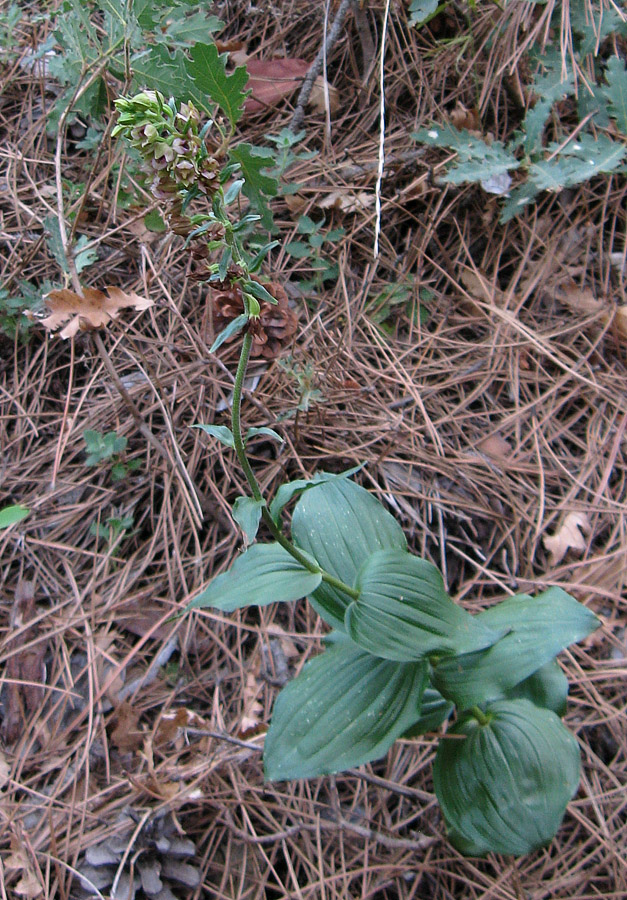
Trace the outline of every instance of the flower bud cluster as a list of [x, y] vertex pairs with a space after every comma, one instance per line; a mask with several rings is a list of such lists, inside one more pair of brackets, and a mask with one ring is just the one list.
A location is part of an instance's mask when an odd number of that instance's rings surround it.
[[220, 164], [209, 152], [200, 130], [200, 113], [191, 101], [177, 106], [174, 101], [167, 102], [160, 92], [146, 90], [130, 98], [120, 98], [115, 101], [119, 116], [112, 135], [125, 137], [141, 155], [146, 165], [154, 174], [152, 193], [157, 199], [169, 201], [195, 185], [204, 194], [211, 195], [219, 189]]

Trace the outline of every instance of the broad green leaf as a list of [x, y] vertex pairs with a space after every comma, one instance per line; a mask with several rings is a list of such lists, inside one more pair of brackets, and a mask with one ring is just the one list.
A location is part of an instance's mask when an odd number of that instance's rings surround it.
[[608, 105], [608, 114], [616, 120], [616, 125], [623, 135], [627, 135], [627, 70], [618, 56], [612, 56], [608, 61], [605, 74], [608, 85], [604, 90]]
[[30, 511], [27, 507], [18, 504], [5, 507], [0, 510], [0, 529], [5, 529], [22, 520], [29, 515]]
[[466, 855], [482, 856], [489, 852], [522, 855], [544, 846], [552, 839], [560, 825], [567, 805], [577, 789], [580, 776], [580, 759], [577, 741], [553, 712], [539, 707], [524, 699], [496, 702], [485, 711], [490, 723], [482, 725], [469, 714], [463, 715], [440, 742], [433, 768], [434, 786], [449, 832], [450, 841]]
[[[376, 551], [386, 549], [406, 550], [406, 539], [398, 522], [368, 491], [346, 478], [341, 478], [310, 488], [303, 493], [295, 507], [292, 519], [292, 536], [296, 544], [315, 558], [324, 569], [348, 585], [353, 585], [359, 568]], [[344, 632], [344, 616], [351, 599], [324, 582], [309, 599], [320, 616], [334, 628]]]
[[333, 481], [337, 479], [348, 478], [362, 469], [361, 465], [339, 473], [335, 474], [323, 472], [318, 472], [310, 479], [300, 479], [280, 485], [275, 496], [270, 505], [270, 513], [277, 522], [279, 514], [295, 495], [323, 483]]
[[248, 74], [245, 67], [237, 67], [231, 75], [227, 75], [226, 70], [227, 54], [220, 55], [215, 44], [196, 43], [190, 50], [191, 60], [186, 60], [186, 69], [189, 76], [193, 79], [198, 90], [207, 95], [219, 106], [233, 126], [237, 123], [243, 114], [243, 105], [248, 93], [243, 90], [248, 80]]
[[427, 666], [421, 663], [401, 664], [376, 659], [347, 641], [339, 641], [308, 663], [298, 677], [280, 693], [275, 704], [271, 725], [265, 740], [264, 756], [265, 774], [269, 780], [309, 778], [343, 770], [382, 757], [398, 737], [402, 735], [418, 717], [421, 697], [426, 683]]
[[446, 592], [441, 573], [432, 563], [400, 550], [381, 550], [372, 552], [360, 568], [354, 586], [359, 590], [359, 598], [351, 603], [345, 613], [345, 628], [352, 640], [373, 655], [396, 661], [414, 661], [438, 653], [452, 654], [492, 646], [504, 633], [505, 629], [492, 630], [453, 602]]
[[217, 16], [207, 14], [203, 8], [184, 17], [180, 15], [168, 24], [164, 37], [170, 45], [178, 46], [191, 45], [198, 41], [206, 41], [208, 36], [223, 29], [224, 24]]
[[489, 649], [439, 661], [433, 672], [433, 685], [461, 709], [500, 698], [553, 659], [570, 644], [582, 640], [594, 631], [600, 624], [595, 615], [559, 588], [551, 588], [537, 597], [518, 595], [507, 599], [476, 617], [489, 627], [496, 629], [510, 627], [511, 631]]
[[252, 438], [258, 436], [266, 436], [280, 443], [284, 443], [284, 438], [271, 428], [265, 427], [252, 427], [247, 430], [244, 440], [245, 444]]
[[538, 706], [551, 710], [562, 718], [566, 713], [569, 682], [556, 660], [551, 660], [526, 679], [505, 693], [505, 699], [515, 699], [520, 698], [529, 700]]
[[242, 190], [250, 201], [252, 206], [260, 214], [263, 227], [270, 231], [273, 227], [273, 217], [267, 198], [276, 196], [278, 192], [278, 184], [277, 179], [262, 172], [268, 165], [268, 160], [262, 156], [257, 155], [257, 148], [248, 143], [242, 143], [235, 147], [229, 149], [229, 159], [240, 164], [245, 183]]
[[424, 23], [436, 13], [438, 6], [438, 0], [412, 0], [409, 7], [410, 21], [410, 25], [420, 25]]
[[189, 604], [187, 609], [211, 607], [229, 612], [249, 606], [264, 606], [270, 603], [294, 601], [310, 594], [321, 583], [321, 574], [305, 568], [277, 543], [253, 545], [238, 557], [228, 572], [215, 577], [208, 587]]
[[243, 329], [248, 321], [248, 317], [246, 314], [242, 314], [229, 323], [226, 327], [215, 339], [209, 351], [211, 353], [215, 352], [223, 343]]
[[234, 439], [231, 430], [227, 426], [211, 425], [198, 424], [191, 427], [200, 429], [211, 436], [215, 438], [225, 445], [231, 448], [234, 448]]
[[402, 736], [409, 739], [430, 732], [436, 731], [449, 717], [454, 709], [454, 705], [443, 697], [438, 691], [431, 687], [427, 687], [423, 693], [420, 711], [420, 717]]
[[249, 544], [255, 539], [258, 530], [262, 512], [265, 502], [264, 500], [256, 500], [251, 497], [241, 496], [236, 499], [232, 509], [232, 514], [235, 521], [240, 527], [246, 536], [246, 540]]

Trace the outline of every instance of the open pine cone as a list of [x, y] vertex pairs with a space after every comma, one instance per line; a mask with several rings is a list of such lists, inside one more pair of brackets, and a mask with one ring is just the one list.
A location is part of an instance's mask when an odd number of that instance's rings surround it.
[[[292, 339], [296, 332], [298, 323], [296, 313], [288, 306], [288, 296], [282, 285], [277, 282], [265, 282], [264, 287], [277, 301], [276, 306], [260, 299], [260, 318], [250, 320], [250, 331], [253, 337], [251, 356], [275, 359]], [[227, 281], [210, 286], [212, 294], [215, 333], [219, 334], [229, 323], [244, 312], [244, 304], [240, 285], [234, 281]]]

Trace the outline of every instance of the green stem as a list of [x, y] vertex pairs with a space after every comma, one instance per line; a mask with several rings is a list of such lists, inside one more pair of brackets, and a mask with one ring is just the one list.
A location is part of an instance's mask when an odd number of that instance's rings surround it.
[[489, 724], [491, 717], [486, 715], [479, 707], [475, 705], [470, 710], [471, 713], [479, 723], [480, 725], [485, 726]]
[[[256, 501], [263, 501], [263, 496], [258, 482], [247, 457], [241, 431], [241, 399], [244, 379], [250, 356], [252, 344], [252, 335], [248, 331], [245, 335], [235, 378], [231, 420], [235, 451], [251, 490], [253, 497]], [[262, 517], [276, 541], [296, 560], [307, 569], [312, 572], [321, 573], [323, 581], [341, 591], [356, 600], [360, 593], [333, 576], [314, 563], [288, 540], [272, 517], [268, 509], [265, 505], [262, 509]]]

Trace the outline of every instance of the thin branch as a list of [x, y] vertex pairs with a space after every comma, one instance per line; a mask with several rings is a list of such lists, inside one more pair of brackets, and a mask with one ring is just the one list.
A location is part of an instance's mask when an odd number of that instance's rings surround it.
[[298, 97], [296, 107], [290, 125], [290, 130], [294, 133], [298, 131], [302, 125], [305, 113], [305, 109], [312, 91], [315, 80], [321, 71], [325, 60], [337, 41], [345, 18], [353, 0], [342, 0], [332, 24], [329, 29], [327, 37], [305, 77]]

